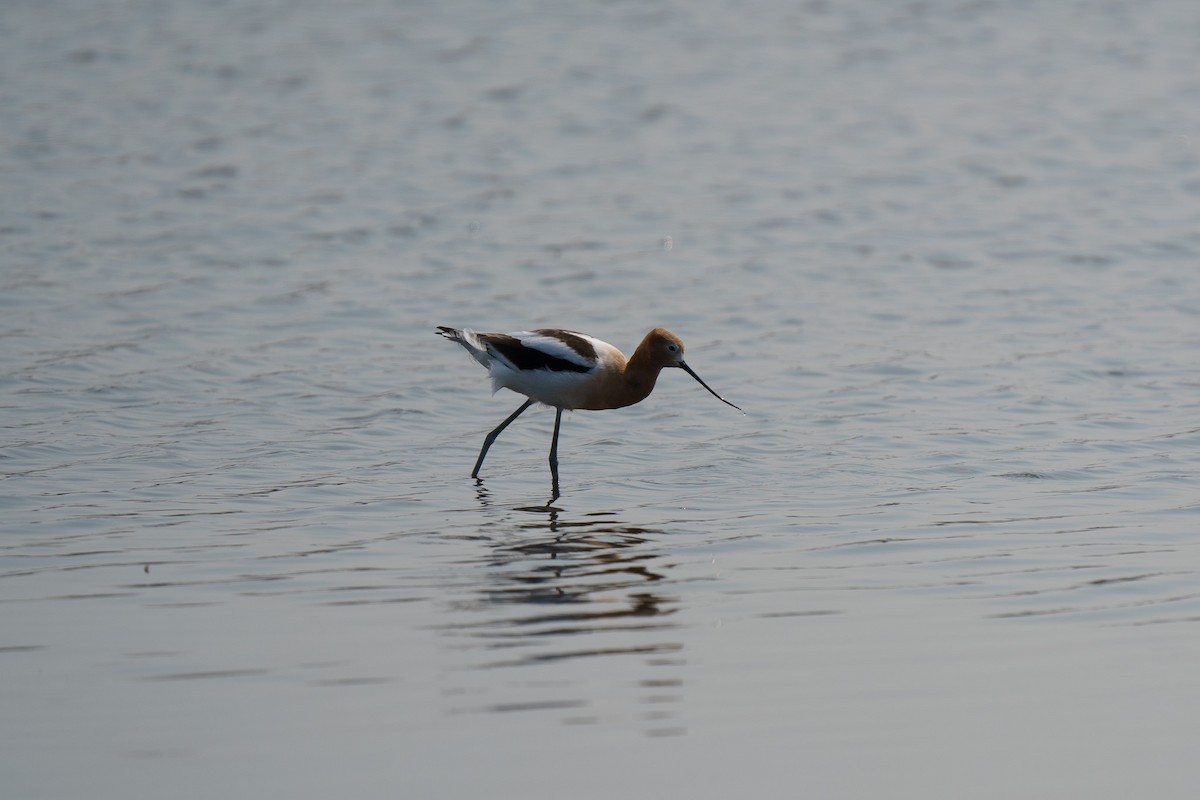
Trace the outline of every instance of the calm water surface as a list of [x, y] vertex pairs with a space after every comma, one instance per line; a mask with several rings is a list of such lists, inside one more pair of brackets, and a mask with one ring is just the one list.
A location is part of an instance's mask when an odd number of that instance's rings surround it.
[[[764, 797], [1189, 797], [1200, 783], [1200, 489], [1200, 7], [1190, 0], [1104, 3], [466, 3], [48, 0], [0, 9], [0, 789], [6, 798], [294, 797], [727, 797], [751, 787]], [[653, 324], [682, 335], [690, 363], [743, 417], [673, 371], [645, 403], [620, 411], [566, 415], [560, 447], [563, 498], [547, 509], [550, 412], [529, 412], [496, 443], [479, 483], [467, 478], [484, 434], [520, 403], [432, 330], [437, 323], [499, 331], [554, 324], [591, 332], [628, 351]]]

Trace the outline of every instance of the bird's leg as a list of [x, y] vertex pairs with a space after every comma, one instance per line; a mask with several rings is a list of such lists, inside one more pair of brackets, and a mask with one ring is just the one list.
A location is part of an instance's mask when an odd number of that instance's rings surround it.
[[549, 457], [549, 462], [552, 478], [552, 496], [549, 502], [554, 502], [560, 495], [558, 468], [557, 448], [561, 418], [563, 409], [561, 407], [556, 409], [556, 414], [551, 447]]
[[471, 474], [471, 478], [477, 478], [485, 457], [489, 449], [500, 433], [535, 402], [533, 399], [529, 399], [492, 431], [486, 437], [474, 468]]

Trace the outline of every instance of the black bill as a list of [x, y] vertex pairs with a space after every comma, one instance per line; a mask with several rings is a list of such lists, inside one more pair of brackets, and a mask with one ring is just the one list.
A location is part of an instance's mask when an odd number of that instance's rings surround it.
[[681, 362], [677, 365], [684, 370], [690, 375], [715, 397], [728, 405], [740, 411], [743, 411], [739, 407], [723, 398], [712, 389], [684, 362]]

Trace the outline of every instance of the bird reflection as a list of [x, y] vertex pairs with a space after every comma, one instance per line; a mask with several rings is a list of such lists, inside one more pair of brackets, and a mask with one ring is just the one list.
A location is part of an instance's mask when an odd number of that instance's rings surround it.
[[[683, 664], [681, 644], [667, 637], [677, 624], [670, 619], [678, 609], [678, 600], [661, 589], [669, 583], [668, 566], [654, 542], [663, 532], [621, 523], [610, 512], [569, 517], [559, 508], [516, 509], [530, 515], [501, 536], [490, 530], [491, 548], [482, 558], [487, 581], [471, 598], [456, 602], [456, 610], [477, 618], [448, 627], [445, 632], [481, 643], [487, 656], [477, 667], [487, 669], [527, 667], [602, 657], [623, 659], [621, 671], [633, 671], [626, 685], [639, 694], [638, 701], [655, 705], [644, 717], [650, 736], [683, 732], [664, 712], [662, 686], [672, 686], [666, 701], [682, 693], [682, 680], [670, 671]], [[546, 701], [554, 708], [594, 707], [611, 701], [611, 696], [589, 697], [522, 698], [485, 706], [485, 710], [544, 707]], [[555, 681], [555, 687], [574, 686], [574, 671]], [[486, 490], [479, 486], [480, 503], [486, 502]], [[590, 716], [564, 721], [595, 722]]]
[[[668, 597], [649, 591], [647, 587], [667, 577], [656, 565], [662, 554], [649, 549], [651, 530], [623, 525], [604, 513], [577, 520], [564, 520], [559, 509], [545, 509], [545, 519], [520, 525], [521, 539], [495, 542], [486, 562], [493, 581], [482, 600], [488, 604], [591, 605], [604, 593], [604, 607], [531, 614], [503, 620], [504, 626], [532, 626], [564, 620], [606, 622], [623, 617], [658, 617], [674, 613]], [[612, 609], [613, 594], [624, 595], [623, 607]]]

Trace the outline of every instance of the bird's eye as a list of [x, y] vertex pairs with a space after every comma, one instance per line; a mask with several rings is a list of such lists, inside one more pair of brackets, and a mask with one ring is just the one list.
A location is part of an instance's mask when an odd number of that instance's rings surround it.
[[678, 349], [676, 345], [672, 344], [668, 344], [667, 349], [671, 352], [676, 352]]

